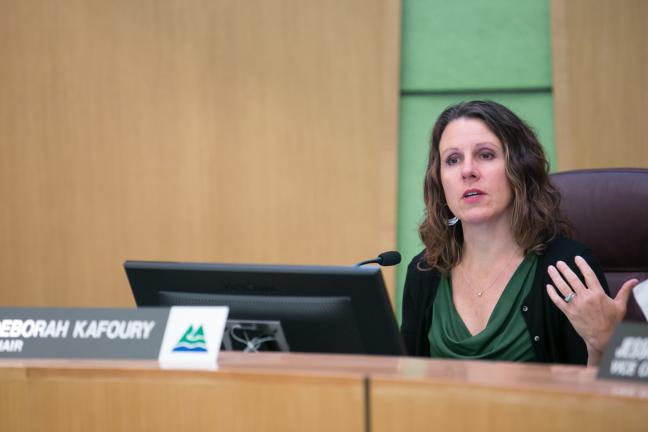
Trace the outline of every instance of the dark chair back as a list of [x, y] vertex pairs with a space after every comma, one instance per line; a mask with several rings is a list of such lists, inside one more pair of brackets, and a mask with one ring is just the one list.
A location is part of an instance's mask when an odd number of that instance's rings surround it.
[[[575, 230], [575, 239], [589, 246], [598, 258], [604, 270], [612, 296], [616, 294], [625, 280], [635, 277], [642, 281], [648, 277], [648, 169], [628, 168], [613, 168], [570, 171], [552, 174], [551, 181], [560, 190], [562, 197], [561, 207], [565, 215], [572, 223]], [[631, 295], [625, 320], [645, 321], [646, 319]]]

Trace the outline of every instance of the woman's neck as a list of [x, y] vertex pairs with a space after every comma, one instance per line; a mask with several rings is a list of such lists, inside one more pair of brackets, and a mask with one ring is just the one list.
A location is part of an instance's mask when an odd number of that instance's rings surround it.
[[462, 266], [471, 268], [484, 269], [500, 263], [503, 260], [510, 258], [511, 256], [521, 258], [523, 257], [523, 251], [517, 243], [515, 239], [509, 223], [494, 224], [462, 227], [464, 240], [461, 264]]

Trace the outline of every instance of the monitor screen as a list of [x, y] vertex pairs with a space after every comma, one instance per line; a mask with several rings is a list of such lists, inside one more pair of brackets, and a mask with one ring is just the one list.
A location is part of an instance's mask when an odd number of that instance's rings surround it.
[[224, 305], [230, 308], [228, 328], [224, 336], [225, 348], [231, 348], [226, 342], [235, 344], [253, 334], [260, 341], [259, 335], [267, 325], [266, 333], [279, 326], [278, 341], [271, 341], [267, 346], [295, 352], [401, 355], [405, 352], [380, 270], [376, 267], [343, 267], [185, 263], [126, 261], [125, 268], [137, 306]]

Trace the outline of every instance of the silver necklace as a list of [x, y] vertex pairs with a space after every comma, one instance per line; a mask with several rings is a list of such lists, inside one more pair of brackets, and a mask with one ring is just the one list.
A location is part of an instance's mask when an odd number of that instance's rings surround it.
[[515, 251], [514, 251], [507, 263], [500, 271], [489, 285], [485, 288], [480, 291], [475, 290], [472, 284], [468, 280], [464, 269], [461, 273], [464, 280], [469, 287], [471, 291], [477, 291], [477, 296], [481, 298], [484, 292], [491, 288], [504, 272], [510, 265], [515, 255]]

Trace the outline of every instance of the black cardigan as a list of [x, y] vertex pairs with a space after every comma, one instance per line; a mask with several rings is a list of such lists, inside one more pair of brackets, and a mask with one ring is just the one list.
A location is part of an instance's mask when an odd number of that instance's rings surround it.
[[[587, 364], [587, 350], [583, 340], [576, 332], [567, 318], [553, 303], [546, 292], [546, 284], [553, 284], [547, 272], [547, 267], [561, 260], [568, 264], [582, 280], [582, 276], [574, 262], [574, 256], [579, 255], [585, 259], [595, 272], [605, 291], [609, 293], [607, 283], [600, 265], [590, 249], [575, 241], [561, 237], [550, 242], [545, 252], [539, 256], [532, 287], [521, 308], [533, 345], [537, 362], [550, 363]], [[402, 309], [402, 323], [401, 330], [408, 355], [428, 357], [430, 353], [428, 334], [432, 319], [432, 306], [438, 287], [440, 275], [436, 270], [420, 270], [417, 265], [424, 269], [428, 267], [422, 259], [423, 251], [409, 263], [404, 290]]]

